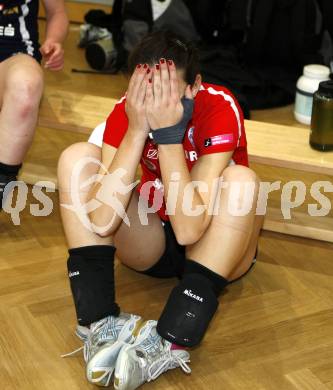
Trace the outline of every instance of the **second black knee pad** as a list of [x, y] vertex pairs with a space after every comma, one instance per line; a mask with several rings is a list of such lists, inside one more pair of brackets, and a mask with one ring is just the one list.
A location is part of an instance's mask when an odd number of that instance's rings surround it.
[[209, 324], [217, 309], [218, 305], [218, 301], [214, 292], [211, 282], [201, 275], [197, 274], [190, 274], [184, 276], [179, 285], [174, 288], [171, 293], [157, 325], [157, 330], [160, 335], [167, 340], [173, 343], [188, 347], [193, 347], [199, 344], [204, 336]]

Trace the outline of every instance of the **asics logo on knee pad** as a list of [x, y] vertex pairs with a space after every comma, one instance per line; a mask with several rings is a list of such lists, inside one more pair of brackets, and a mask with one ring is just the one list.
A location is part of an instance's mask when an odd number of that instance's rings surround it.
[[197, 295], [193, 294], [191, 290], [186, 289], [182, 292], [186, 295], [192, 298], [197, 300], [198, 301], [203, 302], [204, 300], [203, 298]]
[[69, 272], [69, 278], [73, 278], [72, 277], [80, 275], [80, 272], [79, 271], [75, 271], [73, 272]]

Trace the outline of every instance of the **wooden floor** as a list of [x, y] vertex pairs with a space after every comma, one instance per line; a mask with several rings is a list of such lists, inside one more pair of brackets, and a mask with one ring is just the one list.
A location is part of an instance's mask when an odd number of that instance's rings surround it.
[[[193, 374], [189, 377], [177, 370], [164, 375], [154, 383], [146, 385], [146, 389], [300, 389], [333, 389], [333, 278], [332, 245], [264, 232], [260, 240], [258, 262], [254, 270], [241, 282], [229, 288], [222, 298], [219, 310], [202, 345], [191, 353]], [[85, 382], [83, 356], [65, 359], [60, 359], [60, 354], [76, 349], [80, 344], [73, 332], [75, 327], [75, 317], [66, 274], [66, 246], [60, 223], [56, 194], [53, 198], [55, 209], [50, 217], [31, 217], [28, 206], [36, 202], [31, 196], [21, 218], [21, 226], [15, 227], [5, 213], [0, 214], [0, 235], [1, 243], [0, 266], [1, 277], [0, 296], [0, 342], [1, 362], [0, 379], [1, 389], [86, 389], [94, 388]], [[116, 273], [118, 300], [123, 310], [137, 313], [147, 318], [157, 318], [170, 290], [175, 284], [175, 280], [160, 281], [133, 272], [117, 264]]]
[[[201, 346], [191, 352], [193, 374], [188, 376], [177, 370], [167, 373], [153, 383], [145, 385], [143, 389], [178, 390], [264, 390], [313, 390], [333, 389], [333, 245], [325, 243], [264, 232], [260, 240], [258, 262], [253, 271], [242, 281], [228, 289], [221, 299], [221, 305]], [[31, 217], [29, 207], [36, 202], [30, 191], [27, 204], [21, 215], [21, 222], [18, 227], [13, 224], [8, 213], [0, 213], [0, 355], [0, 390], [24, 389], [55, 390], [93, 389], [85, 380], [83, 356], [61, 359], [60, 355], [79, 347], [80, 343], [74, 334], [75, 318], [66, 272], [67, 249], [60, 221], [57, 194], [50, 194], [54, 207], [53, 212], [47, 217]], [[157, 318], [175, 280], [161, 281], [137, 274], [117, 264], [116, 273], [118, 301], [124, 311], [137, 313], [147, 318]], [[75, 48], [75, 30], [72, 29], [67, 45], [67, 62], [65, 72], [55, 75], [47, 72], [46, 79], [48, 88], [117, 97], [121, 96], [126, 80], [124, 76], [90, 76], [70, 73], [71, 67], [83, 67], [83, 53]], [[47, 170], [54, 170], [59, 148], [86, 139], [86, 135], [40, 127], [26, 164], [44, 164]], [[289, 180], [297, 174], [289, 170], [256, 166], [262, 177], [276, 177], [282, 180]], [[290, 107], [269, 116], [274, 121], [285, 123], [293, 122]], [[319, 175], [304, 175], [304, 181], [319, 180]], [[267, 118], [268, 112], [260, 112], [255, 114]]]

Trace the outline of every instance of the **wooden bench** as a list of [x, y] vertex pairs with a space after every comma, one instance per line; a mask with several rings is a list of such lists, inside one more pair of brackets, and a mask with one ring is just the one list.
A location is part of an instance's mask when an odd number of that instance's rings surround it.
[[[56, 161], [62, 150], [70, 143], [86, 139], [84, 134], [90, 134], [92, 129], [106, 118], [113, 108], [117, 99], [74, 93], [66, 91], [54, 91], [46, 88], [40, 112], [39, 123], [40, 127], [32, 149], [25, 164], [21, 177], [25, 181], [32, 184], [41, 179], [56, 182]], [[246, 127], [250, 162], [259, 164], [333, 176], [333, 153], [322, 153], [312, 150], [309, 146], [309, 129], [297, 128], [261, 122], [246, 121]], [[293, 219], [284, 221], [279, 208], [269, 208], [264, 225], [266, 230], [326, 241], [333, 242], [333, 217], [311, 217], [305, 213], [297, 212], [292, 212]], [[65, 143], [56, 141], [51, 151], [52, 159], [38, 162], [36, 155], [41, 152], [51, 133], [54, 140], [58, 138], [65, 139], [69, 131], [83, 134], [72, 134], [67, 138]], [[50, 129], [60, 130], [55, 132]]]
[[323, 153], [312, 149], [309, 145], [309, 128], [296, 128], [261, 122], [249, 121], [245, 121], [246, 131], [248, 142], [249, 157], [251, 162], [268, 165], [310, 172], [333, 175], [333, 152]]
[[[253, 121], [245, 121], [248, 144], [249, 159], [251, 163], [261, 164], [319, 174], [333, 176], [333, 152], [325, 153], [313, 150], [309, 145], [309, 128], [296, 128], [292, 127]], [[312, 217], [306, 213], [292, 211], [292, 220], [284, 220], [279, 209], [269, 208], [263, 229], [271, 231], [303, 237], [333, 242], [333, 218], [329, 216], [323, 217]], [[302, 180], [302, 174], [300, 173], [298, 180]]]

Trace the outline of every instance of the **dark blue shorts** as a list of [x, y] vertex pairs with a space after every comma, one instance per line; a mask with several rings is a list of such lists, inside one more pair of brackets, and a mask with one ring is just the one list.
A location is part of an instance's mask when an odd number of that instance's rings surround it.
[[[21, 50], [18, 48], [10, 48], [12, 49], [2, 48], [0, 46], [0, 62], [4, 61], [9, 58], [18, 54], [24, 54], [28, 55], [25, 50]], [[41, 63], [42, 56], [39, 50], [35, 52], [34, 56], [30, 56], [33, 58], [39, 63]], [[1, 45], [1, 41], [0, 43]]]

